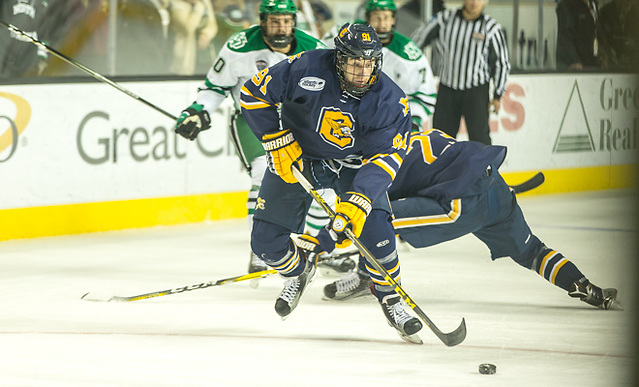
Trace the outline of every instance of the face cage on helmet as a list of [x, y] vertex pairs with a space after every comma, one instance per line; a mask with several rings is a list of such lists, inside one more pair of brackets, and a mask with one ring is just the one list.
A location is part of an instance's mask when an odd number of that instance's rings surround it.
[[346, 75], [344, 71], [344, 67], [346, 64], [348, 58], [360, 59], [367, 59], [365, 58], [351, 56], [336, 50], [336, 67], [338, 76], [343, 90], [348, 93], [356, 97], [361, 97], [367, 93], [369, 89], [379, 82], [382, 65], [382, 60], [381, 56], [377, 58], [372, 58], [376, 62], [368, 84], [363, 87], [358, 87], [352, 84], [346, 79]]
[[[260, 22], [262, 35], [269, 45], [275, 48], [284, 48], [291, 44], [294, 38], [297, 23], [296, 20], [296, 14], [292, 13], [260, 13]], [[293, 26], [290, 35], [279, 35], [271, 36], [267, 35], [267, 33], [265, 24], [266, 24], [268, 15], [293, 15]]]

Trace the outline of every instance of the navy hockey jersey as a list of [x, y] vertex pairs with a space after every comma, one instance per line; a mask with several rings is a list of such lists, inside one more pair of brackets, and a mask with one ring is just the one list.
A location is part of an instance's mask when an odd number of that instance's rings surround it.
[[421, 134], [412, 136], [407, 154], [394, 182], [387, 192], [391, 200], [419, 196], [433, 198], [439, 201], [447, 202], [471, 194], [469, 190], [485, 172], [489, 165], [496, 169], [501, 165], [506, 156], [506, 148], [502, 146], [488, 146], [478, 142], [470, 141], [458, 141], [439, 130], [433, 129]]
[[244, 84], [240, 94], [242, 113], [252, 130], [260, 140], [264, 134], [276, 133], [282, 129], [290, 129], [303, 151], [303, 157], [316, 160], [361, 160], [361, 166], [351, 188], [373, 200], [385, 191], [395, 177], [405, 155], [411, 124], [411, 116], [407, 96], [389, 77], [382, 73], [378, 82], [360, 99], [343, 92], [335, 68], [334, 49], [308, 51], [294, 56], [260, 72]]

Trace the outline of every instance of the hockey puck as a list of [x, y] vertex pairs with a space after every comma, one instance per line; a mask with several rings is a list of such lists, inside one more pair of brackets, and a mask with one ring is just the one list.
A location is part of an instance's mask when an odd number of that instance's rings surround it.
[[486, 363], [484, 363], [479, 365], [479, 373], [488, 375], [497, 373], [496, 372], [496, 366], [492, 364]]

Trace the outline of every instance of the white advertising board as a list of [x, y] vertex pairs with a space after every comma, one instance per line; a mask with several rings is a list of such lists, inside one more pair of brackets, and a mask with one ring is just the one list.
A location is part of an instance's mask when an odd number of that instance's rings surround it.
[[567, 75], [544, 74], [540, 75], [518, 75], [510, 77], [499, 114], [490, 118], [491, 137], [494, 144], [507, 145], [508, 156], [501, 170], [505, 172], [630, 164], [636, 161], [639, 101], [639, 80], [638, 76], [617, 74]]
[[[233, 145], [228, 141], [228, 109], [232, 106], [229, 98], [212, 117], [213, 128], [200, 134], [196, 141], [191, 142], [172, 133], [175, 121], [106, 84], [87, 83], [80, 84], [18, 85], [0, 86], [0, 182], [2, 188], [1, 209], [188, 195], [204, 193], [241, 191], [248, 190], [249, 181], [234, 153]], [[121, 84], [127, 89], [176, 116], [192, 102], [199, 82], [167, 82], [139, 83], [131, 82]]]
[[[248, 191], [250, 178], [244, 172], [228, 138], [228, 117], [232, 102], [228, 98], [212, 118], [214, 128], [200, 134], [196, 141], [190, 142], [174, 134], [172, 119], [103, 83], [76, 84], [0, 85], [0, 185], [2, 189], [0, 209], [4, 209], [191, 195], [207, 193]], [[636, 161], [639, 96], [637, 76], [604, 74], [568, 75], [511, 75], [500, 114], [491, 118], [491, 135], [494, 143], [508, 146], [508, 156], [502, 168], [504, 172], [530, 171], [628, 164]], [[192, 102], [199, 82], [171, 81], [167, 82], [128, 82], [121, 85], [141, 97], [175, 115]]]

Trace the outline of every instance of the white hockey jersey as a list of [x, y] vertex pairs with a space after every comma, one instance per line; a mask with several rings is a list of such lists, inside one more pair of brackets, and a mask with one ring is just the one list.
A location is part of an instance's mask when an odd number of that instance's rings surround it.
[[295, 46], [289, 55], [273, 51], [266, 45], [259, 25], [255, 25], [234, 35], [228, 39], [209, 71], [204, 82], [198, 89], [196, 103], [201, 104], [210, 113], [216, 110], [228, 95], [232, 96], [236, 109], [240, 110], [239, 99], [240, 89], [245, 82], [260, 71], [271, 66], [292, 55], [308, 50], [326, 47], [323, 42], [298, 29], [295, 32]]

